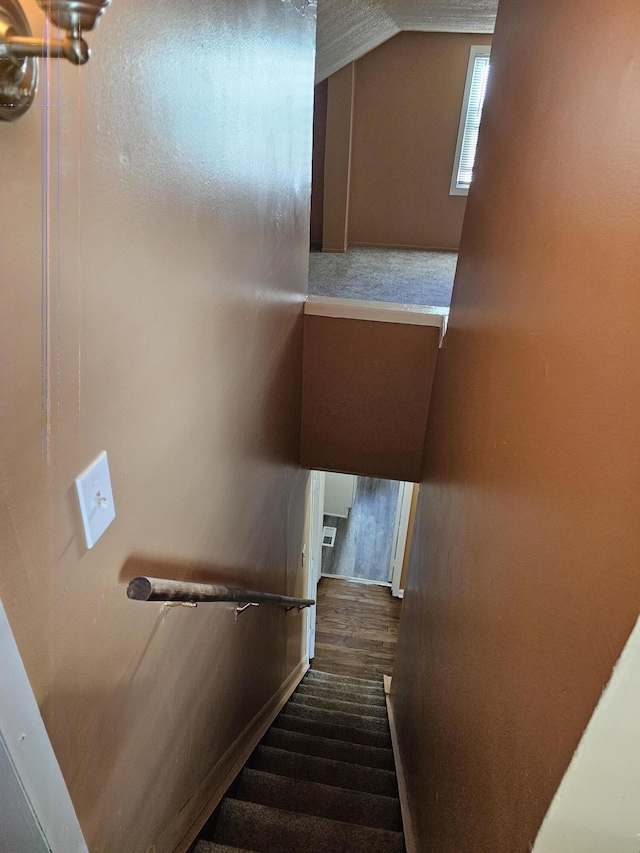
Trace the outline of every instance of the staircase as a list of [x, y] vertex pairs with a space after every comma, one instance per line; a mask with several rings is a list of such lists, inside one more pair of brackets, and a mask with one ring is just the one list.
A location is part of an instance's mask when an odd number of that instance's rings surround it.
[[222, 802], [210, 840], [198, 840], [195, 853], [395, 853], [405, 853], [395, 771], [382, 681], [378, 682], [309, 670]]

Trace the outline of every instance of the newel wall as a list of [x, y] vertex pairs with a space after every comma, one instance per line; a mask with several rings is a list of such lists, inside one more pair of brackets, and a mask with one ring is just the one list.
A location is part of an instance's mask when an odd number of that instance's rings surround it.
[[[491, 78], [479, 143], [476, 175], [469, 199], [448, 331], [438, 361], [433, 389], [414, 543], [406, 586], [392, 694], [418, 844], [422, 853], [527, 853], [640, 609], [640, 321], [640, 110], [639, 5], [632, 0], [595, 3], [578, 0], [501, 0], [493, 44]], [[615, 849], [606, 835], [598, 849]]]

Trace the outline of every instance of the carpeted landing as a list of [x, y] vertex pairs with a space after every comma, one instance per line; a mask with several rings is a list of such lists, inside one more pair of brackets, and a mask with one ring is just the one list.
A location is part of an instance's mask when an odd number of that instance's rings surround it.
[[309, 293], [317, 296], [349, 298], [449, 308], [450, 304], [457, 262], [457, 252], [451, 252], [351, 247], [344, 253], [325, 253], [312, 250], [309, 257]]
[[371, 681], [310, 670], [259, 745], [220, 806], [215, 824], [207, 833], [210, 839], [197, 842], [195, 853], [364, 853], [405, 853], [397, 785], [382, 681]]

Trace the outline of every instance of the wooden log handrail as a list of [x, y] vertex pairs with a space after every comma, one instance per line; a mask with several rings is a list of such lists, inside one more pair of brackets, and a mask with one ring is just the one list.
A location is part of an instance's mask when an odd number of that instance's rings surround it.
[[197, 583], [141, 576], [131, 579], [126, 590], [128, 598], [139, 601], [156, 601], [194, 603], [201, 602], [229, 602], [247, 604], [274, 604], [290, 609], [297, 607], [299, 609], [315, 605], [315, 600], [239, 588], [216, 584]]

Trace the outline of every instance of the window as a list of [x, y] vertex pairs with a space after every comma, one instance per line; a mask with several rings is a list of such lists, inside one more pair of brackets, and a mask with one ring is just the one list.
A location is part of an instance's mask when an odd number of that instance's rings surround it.
[[488, 81], [490, 62], [490, 46], [472, 46], [471, 48], [458, 136], [450, 194], [455, 195], [467, 195], [471, 182], [484, 100]]

